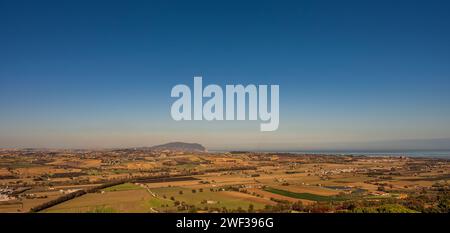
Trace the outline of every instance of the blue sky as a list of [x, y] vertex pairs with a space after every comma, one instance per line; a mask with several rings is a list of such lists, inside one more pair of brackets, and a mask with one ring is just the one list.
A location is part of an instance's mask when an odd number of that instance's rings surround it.
[[[0, 1], [0, 147], [120, 147], [152, 145], [169, 141], [195, 141], [214, 149], [299, 149], [310, 150], [333, 149], [450, 149], [445, 142], [438, 145], [427, 142], [450, 138], [450, 3], [446, 1], [265, 1], [101, 1]], [[280, 128], [274, 132], [259, 132], [259, 122], [174, 122], [170, 116], [170, 89], [180, 83], [192, 85], [194, 75], [201, 75], [205, 84], [280, 84]], [[422, 140], [419, 148], [403, 141]]]

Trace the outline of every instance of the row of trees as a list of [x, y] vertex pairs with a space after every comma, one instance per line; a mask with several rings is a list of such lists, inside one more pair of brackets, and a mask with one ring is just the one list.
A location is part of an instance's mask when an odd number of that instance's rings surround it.
[[59, 204], [64, 202], [75, 198], [86, 194], [87, 193], [91, 193], [96, 192], [102, 189], [113, 186], [121, 184], [122, 184], [126, 181], [120, 180], [108, 183], [103, 184], [87, 190], [79, 190], [59, 197], [53, 200], [51, 200], [40, 205], [34, 207], [30, 209], [30, 212], [38, 212]]

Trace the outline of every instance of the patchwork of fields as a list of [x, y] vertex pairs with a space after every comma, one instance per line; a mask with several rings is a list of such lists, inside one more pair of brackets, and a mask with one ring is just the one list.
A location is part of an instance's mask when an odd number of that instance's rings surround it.
[[174, 212], [331, 212], [445, 212], [446, 201], [450, 200], [449, 193], [450, 164], [449, 160], [418, 158], [283, 154], [243, 152], [229, 153], [212, 153], [157, 152], [134, 150], [75, 152], [76, 156], [67, 151], [55, 152], [39, 152], [34, 153], [18, 151], [5, 151], [0, 158], [0, 212], [89, 213], [151, 213]]

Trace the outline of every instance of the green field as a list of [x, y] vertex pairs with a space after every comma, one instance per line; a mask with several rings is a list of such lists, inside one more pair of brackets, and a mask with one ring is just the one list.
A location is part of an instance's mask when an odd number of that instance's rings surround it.
[[144, 188], [134, 184], [129, 183], [126, 183], [122, 184], [110, 187], [103, 189], [103, 191], [108, 191], [106, 192], [114, 191], [118, 191], [135, 190], [144, 189]]
[[102, 190], [106, 192], [96, 193], [90, 193], [62, 203], [43, 211], [43, 212], [66, 213], [132, 213], [161, 212], [164, 212], [173, 207], [173, 201], [155, 197], [152, 196], [147, 189], [131, 183], [126, 183], [106, 188]]
[[[212, 192], [208, 189], [204, 189], [201, 193], [198, 188], [194, 194], [191, 189], [183, 187], [163, 187], [161, 188], [155, 188], [151, 190], [158, 195], [158, 198], [164, 198], [168, 200], [172, 197], [177, 201], [184, 202], [189, 205], [194, 205], [198, 208], [212, 207], [220, 209], [224, 207], [228, 209], [228, 210], [241, 208], [247, 210], [251, 204], [256, 209], [263, 209], [265, 205], [263, 202], [253, 200], [257, 198], [247, 194], [239, 194], [239, 196], [231, 196], [229, 192], [224, 192], [220, 191], [216, 192]], [[181, 190], [182, 194], [179, 194]], [[208, 201], [210, 203], [204, 203]]]
[[297, 193], [284, 190], [267, 187], [268, 188], [264, 188], [264, 190], [272, 193], [289, 197], [293, 198], [309, 200], [314, 201], [340, 201], [345, 200], [348, 198], [337, 196], [327, 196], [319, 195], [308, 193]]

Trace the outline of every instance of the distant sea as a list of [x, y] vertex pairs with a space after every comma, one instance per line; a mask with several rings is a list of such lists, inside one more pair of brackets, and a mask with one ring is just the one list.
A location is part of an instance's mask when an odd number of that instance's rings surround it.
[[450, 159], [450, 151], [295, 151], [289, 153], [304, 154], [322, 154], [345, 155], [353, 155], [376, 156], [393, 156], [397, 157], [401, 156], [410, 157], [420, 157], [437, 158], [441, 158]]
[[[332, 150], [326, 151], [278, 151], [275, 150], [271, 151], [255, 151], [253, 152], [282, 153], [305, 154], [313, 154], [344, 155], [353, 155], [358, 156], [356, 155], [373, 156], [393, 156], [398, 157], [402, 156], [409, 157], [418, 157], [439, 158], [450, 159], [450, 150], [425, 151], [330, 151]], [[209, 152], [225, 152], [227, 151], [221, 150], [212, 150]], [[252, 151], [251, 149], [247, 151]]]

